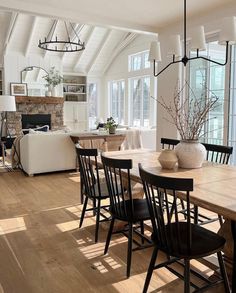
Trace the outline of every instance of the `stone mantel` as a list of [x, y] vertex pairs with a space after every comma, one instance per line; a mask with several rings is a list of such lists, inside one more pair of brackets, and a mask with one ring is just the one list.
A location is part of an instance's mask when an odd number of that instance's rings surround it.
[[32, 104], [63, 104], [64, 102], [64, 98], [62, 97], [53, 97], [31, 96], [16, 96], [15, 99], [17, 104], [23, 103]]
[[58, 97], [26, 96], [16, 96], [16, 112], [7, 112], [8, 127], [11, 135], [18, 135], [22, 133], [22, 129], [21, 114], [51, 114], [51, 129], [54, 130], [61, 129], [64, 124], [63, 114], [64, 98], [62, 97]]

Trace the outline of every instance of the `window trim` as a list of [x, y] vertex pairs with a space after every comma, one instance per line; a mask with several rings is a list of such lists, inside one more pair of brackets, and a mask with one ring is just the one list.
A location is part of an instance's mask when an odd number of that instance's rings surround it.
[[[147, 53], [148, 55], [149, 51], [148, 50], [144, 50], [133, 54], [128, 55], [128, 71], [129, 73], [133, 72], [137, 72], [143, 70], [147, 70], [151, 68], [151, 62], [149, 62], [150, 66], [149, 67], [145, 67], [145, 53]], [[137, 56], [137, 55], [141, 55], [141, 64], [140, 69], [135, 69], [137, 70], [132, 69], [132, 57]]]
[[[149, 78], [150, 82], [149, 87], [149, 91], [151, 91], [151, 75], [147, 74], [143, 75], [137, 76], [135, 76], [128, 78], [128, 88], [129, 106], [129, 119], [128, 119], [130, 127], [135, 127], [132, 122], [133, 120], [133, 110], [132, 112], [133, 106], [133, 101], [131, 93], [131, 80], [138, 79], [142, 78], [142, 94], [143, 92], [143, 79], [145, 78]], [[147, 127], [145, 126], [144, 126], [143, 109], [143, 93], [142, 96], [142, 105], [141, 118], [141, 122], [139, 127]], [[150, 117], [151, 103], [151, 102], [149, 104], [149, 128], [151, 123]]]

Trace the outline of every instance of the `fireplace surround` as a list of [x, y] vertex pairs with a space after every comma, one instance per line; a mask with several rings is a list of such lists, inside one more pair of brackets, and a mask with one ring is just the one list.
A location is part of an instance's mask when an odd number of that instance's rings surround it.
[[[50, 126], [49, 124], [51, 130], [57, 130], [62, 128], [64, 123], [63, 114], [63, 105], [64, 101], [63, 97], [22, 97], [16, 96], [16, 112], [8, 112], [7, 115], [8, 127], [11, 135], [15, 136], [21, 134], [22, 132], [22, 118], [26, 115], [50, 115], [51, 119]], [[46, 123], [42, 125], [49, 125]], [[42, 121], [43, 123], [48, 121]], [[39, 121], [37, 124], [40, 125]], [[34, 116], [37, 118], [38, 116]]]

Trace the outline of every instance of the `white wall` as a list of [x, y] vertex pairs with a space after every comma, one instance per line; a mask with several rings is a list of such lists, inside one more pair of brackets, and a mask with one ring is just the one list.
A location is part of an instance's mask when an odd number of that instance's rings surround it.
[[[49, 56], [51, 57], [42, 58], [41, 56], [37, 55], [30, 55], [27, 57], [19, 53], [15, 52], [16, 53], [11, 53], [7, 54], [4, 58], [4, 76], [5, 94], [10, 94], [10, 84], [11, 82], [16, 83], [20, 83], [21, 81], [21, 71], [25, 68], [29, 66], [39, 66], [43, 68], [47, 71], [49, 71], [51, 67], [55, 66], [55, 69], [60, 71], [61, 75], [62, 73], [62, 63], [60, 59], [60, 58]], [[62, 92], [62, 88], [60, 85], [58, 88], [58, 95], [63, 96]]]
[[[106, 72], [103, 79], [103, 101], [101, 101], [103, 104], [101, 115], [105, 118], [109, 116], [109, 100], [108, 85], [109, 81], [122, 79], [125, 80], [125, 124], [128, 124], [128, 113], [129, 109], [128, 96], [128, 79], [131, 77], [147, 75], [151, 75], [151, 90], [150, 95], [156, 97], [156, 93], [154, 83], [154, 79], [151, 68], [142, 70], [135, 72], [128, 72], [128, 56], [142, 51], [149, 50], [150, 46], [150, 42], [156, 39], [156, 37], [152, 36], [143, 35], [139, 35], [136, 39], [123, 50], [112, 63]], [[156, 118], [154, 113], [152, 113], [150, 119], [153, 123], [154, 126]], [[156, 102], [152, 98], [151, 100], [152, 108], [155, 107]]]

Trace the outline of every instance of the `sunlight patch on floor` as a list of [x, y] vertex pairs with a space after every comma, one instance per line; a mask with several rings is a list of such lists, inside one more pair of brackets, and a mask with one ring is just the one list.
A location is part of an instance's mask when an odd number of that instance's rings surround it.
[[74, 220], [74, 221], [65, 222], [65, 223], [56, 224], [57, 228], [62, 232], [66, 232], [74, 230], [79, 228], [79, 222], [78, 220]]
[[26, 227], [25, 222], [23, 217], [16, 217], [18, 218], [1, 219], [0, 222], [0, 235], [3, 235], [16, 232], [22, 231], [26, 230]]
[[108, 271], [102, 263], [103, 262], [97, 262], [93, 263], [92, 267], [93, 269], [98, 271], [103, 274], [108, 272]]
[[92, 259], [99, 256], [102, 256], [104, 252], [104, 243], [98, 243], [88, 246], [79, 248], [80, 252], [82, 252], [87, 259]]
[[121, 267], [121, 265], [111, 257], [108, 257], [104, 258], [104, 261], [113, 269], [117, 269]]

